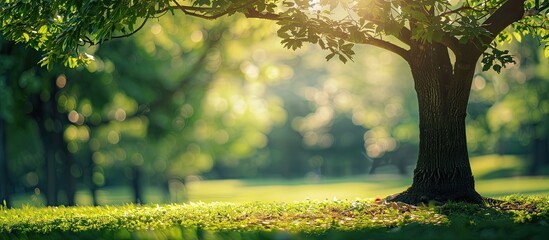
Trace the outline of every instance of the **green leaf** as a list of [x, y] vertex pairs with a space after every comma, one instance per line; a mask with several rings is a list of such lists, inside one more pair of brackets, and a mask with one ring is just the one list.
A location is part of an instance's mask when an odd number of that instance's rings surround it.
[[492, 65], [494, 66], [492, 67], [494, 71], [496, 71], [498, 73], [502, 72], [501, 71], [502, 66], [497, 64], [496, 65]]
[[519, 42], [521, 42], [522, 38], [522, 37], [519, 33], [515, 32], [512, 33], [515, 39]]
[[348, 61], [346, 57], [341, 54], [339, 54], [339, 57], [340, 61], [343, 61], [341, 62], [346, 63]]
[[483, 71], [487, 71], [491, 68], [492, 64], [491, 60], [490, 62], [486, 62], [483, 66], [482, 72]]
[[39, 28], [38, 32], [42, 34], [43, 34], [47, 33], [48, 29], [48, 26], [47, 25], [43, 25]]
[[322, 49], [326, 49], [326, 45], [324, 41], [321, 39], [320, 38], [318, 42], [319, 44]]
[[328, 61], [332, 59], [336, 54], [335, 52], [331, 53], [330, 54], [326, 56], [326, 60]]
[[30, 37], [28, 33], [23, 32], [23, 35], [22, 33], [24, 40], [25, 38], [25, 40], [27, 43], [30, 39]]
[[443, 5], [439, 3], [440, 4], [435, 5], [437, 6], [437, 10], [442, 13], [443, 12], [445, 11], [444, 5]]

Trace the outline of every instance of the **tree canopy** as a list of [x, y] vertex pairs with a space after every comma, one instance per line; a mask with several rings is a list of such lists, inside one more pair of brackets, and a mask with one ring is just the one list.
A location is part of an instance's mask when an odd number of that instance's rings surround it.
[[[483, 56], [484, 70], [493, 69], [497, 71], [514, 60], [507, 50], [498, 49], [496, 42], [521, 41], [521, 36], [532, 34], [539, 37], [540, 43], [545, 44], [545, 55], [549, 57], [549, 1], [531, 0], [491, 0], [487, 1], [473, 0], [421, 0], [417, 1], [393, 0], [190, 0], [159, 0], [151, 1], [121, 0], [117, 1], [79, 0], [4, 0], [1, 4], [0, 29], [6, 38], [29, 45], [46, 53], [40, 64], [49, 66], [57, 61], [71, 67], [88, 63], [93, 57], [84, 51], [82, 47], [101, 43], [108, 40], [128, 36], [140, 30], [147, 21], [178, 12], [205, 19], [214, 19], [239, 13], [247, 17], [274, 20], [281, 26], [278, 32], [284, 46], [295, 50], [307, 42], [317, 44], [328, 52], [327, 60], [337, 56], [343, 62], [353, 58], [354, 52], [351, 48], [356, 44], [374, 45], [391, 51], [406, 59], [410, 58], [408, 49], [412, 41], [439, 42], [458, 55], [462, 54], [461, 49], [477, 49]], [[513, 26], [509, 32], [502, 32], [508, 25]], [[181, 22], [181, 27], [185, 27], [185, 22]]]

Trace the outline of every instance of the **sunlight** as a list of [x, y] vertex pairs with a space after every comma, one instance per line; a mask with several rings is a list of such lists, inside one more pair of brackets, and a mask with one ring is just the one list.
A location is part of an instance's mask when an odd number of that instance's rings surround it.
[[60, 75], [56, 78], [56, 86], [59, 88], [64, 88], [66, 86], [67, 80], [65, 75], [62, 74]]
[[309, 0], [309, 10], [315, 12], [322, 10], [321, 0]]
[[474, 77], [472, 85], [474, 90], [478, 90], [477, 91], [484, 89], [486, 85], [486, 80], [480, 75], [478, 75]]
[[204, 38], [204, 35], [202, 31], [200, 30], [196, 30], [194, 31], [193, 31], [190, 37], [191, 41], [193, 41], [195, 43], [201, 42]]
[[157, 35], [161, 33], [162, 31], [162, 26], [160, 24], [156, 23], [157, 24], [152, 25], [150, 28], [151, 33], [155, 35]]

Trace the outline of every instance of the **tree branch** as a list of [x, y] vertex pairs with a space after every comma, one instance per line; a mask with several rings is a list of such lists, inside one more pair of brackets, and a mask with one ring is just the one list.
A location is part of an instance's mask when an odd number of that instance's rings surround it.
[[[412, 34], [411, 30], [405, 27], [403, 27], [399, 30], [399, 34], [397, 35], [392, 35], [402, 42], [408, 45], [412, 44], [411, 43], [411, 38]], [[375, 24], [375, 25], [382, 26], [387, 25], [385, 24], [387, 23], [382, 20], [377, 19], [369, 18], [364, 17], [365, 20], [371, 22]]]
[[395, 37], [405, 44], [410, 45], [411, 43], [411, 38], [412, 34], [411, 30], [405, 27], [402, 27], [400, 30], [399, 35]]
[[449, 48], [455, 55], [459, 55], [460, 54], [460, 50], [459, 46], [460, 44], [458, 39], [452, 36], [444, 35], [440, 41], [441, 44]]
[[380, 39], [374, 38], [365, 38], [364, 40], [360, 41], [355, 41], [355, 43], [360, 44], [370, 45], [378, 47], [392, 52], [395, 53], [400, 56], [405, 60], [408, 61], [409, 59], [409, 51], [392, 43]]
[[525, 10], [524, 9], [524, 4], [525, 0], [508, 0], [491, 15], [484, 23], [485, 28], [490, 34], [490, 36], [486, 36], [482, 38], [482, 45], [485, 46], [491, 43], [500, 32], [513, 23], [523, 18]]
[[174, 6], [170, 6], [160, 10], [156, 13], [161, 13], [165, 12], [169, 10], [181, 10], [184, 14], [204, 19], [213, 20], [228, 14], [234, 12], [238, 11], [240, 9], [244, 9], [248, 6], [250, 6], [257, 1], [246, 2], [246, 3], [229, 8], [217, 13], [213, 14], [208, 14], [208, 12], [212, 12], [219, 11], [219, 8], [207, 7], [202, 7], [183, 5], [180, 4], [175, 0], [171, 1], [176, 5]]
[[248, 18], [256, 18], [260, 19], [273, 20], [277, 21], [282, 19], [281, 15], [275, 13], [271, 13], [267, 12], [267, 13], [258, 12], [257, 10], [253, 9], [249, 9], [247, 13], [245, 13], [245, 16]]
[[144, 27], [149, 18], [145, 18], [139, 27], [133, 31], [129, 33], [121, 35], [111, 36], [109, 40], [111, 39], [115, 39], [128, 37], [136, 33]]

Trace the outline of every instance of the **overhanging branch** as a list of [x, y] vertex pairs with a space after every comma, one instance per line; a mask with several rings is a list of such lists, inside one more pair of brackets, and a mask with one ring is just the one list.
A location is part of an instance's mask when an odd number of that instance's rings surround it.
[[[204, 19], [213, 20], [223, 16], [239, 10], [244, 9], [248, 6], [256, 2], [257, 1], [248, 2], [248, 3], [237, 6], [209, 15], [208, 12], [214, 12], [220, 10], [212, 7], [201, 7], [181, 5], [177, 1], [173, 1], [176, 6], [171, 6], [157, 11], [157, 13], [162, 13], [171, 10], [181, 10], [184, 14]], [[244, 15], [248, 18], [254, 18], [270, 20], [280, 20], [281, 18], [280, 14], [265, 12], [260, 12], [252, 8], [248, 8]]]
[[281, 15], [275, 13], [271, 13], [267, 12], [268, 13], [260, 12], [256, 11], [258, 10], [253, 9], [249, 9], [245, 14], [246, 17], [249, 18], [256, 18], [260, 19], [273, 20], [277, 21], [282, 19]]
[[355, 41], [356, 44], [362, 44], [375, 46], [392, 52], [395, 53], [403, 58], [404, 60], [409, 61], [409, 51], [401, 47], [389, 42], [380, 39], [374, 38], [367, 38], [360, 41]]
[[486, 46], [491, 43], [500, 32], [513, 23], [523, 18], [525, 10], [524, 9], [524, 4], [525, 0], [508, 0], [491, 15], [484, 23], [485, 28], [490, 34], [490, 36], [486, 36], [482, 38], [482, 45]]

